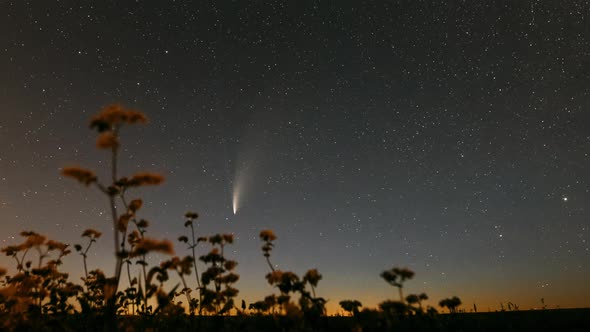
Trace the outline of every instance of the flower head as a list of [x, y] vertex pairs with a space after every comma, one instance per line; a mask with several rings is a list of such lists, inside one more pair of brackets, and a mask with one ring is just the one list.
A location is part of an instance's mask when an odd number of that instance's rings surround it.
[[260, 232], [260, 237], [263, 241], [267, 242], [271, 242], [277, 239], [277, 238], [273, 231], [271, 230], [264, 230]]
[[131, 257], [135, 257], [146, 254], [150, 252], [158, 252], [170, 255], [174, 255], [173, 244], [168, 240], [158, 240], [150, 238], [144, 238], [138, 240], [130, 255]]
[[128, 180], [126, 184], [130, 187], [135, 187], [145, 185], [157, 185], [163, 182], [164, 181], [164, 177], [158, 174], [145, 172], [144, 173], [140, 173], [133, 175], [131, 179]]
[[196, 219], [198, 218], [198, 214], [193, 212], [187, 212], [185, 215], [186, 218], [191, 219]]
[[66, 167], [62, 169], [62, 175], [66, 177], [71, 177], [88, 186], [89, 185], [97, 181], [97, 177], [92, 171], [78, 167]]
[[52, 240], [48, 240], [46, 244], [47, 244], [49, 250], [54, 250], [56, 249], [64, 253], [69, 245], [63, 243], [58, 241]]
[[92, 239], [97, 239], [101, 237], [102, 233], [93, 229], [87, 229], [82, 233], [82, 237], [88, 237]]
[[133, 199], [129, 204], [129, 210], [132, 210], [130, 211], [135, 212], [140, 209], [143, 203], [144, 202], [140, 199]]
[[96, 128], [100, 133], [112, 130], [114, 127], [124, 123], [132, 124], [139, 123], [143, 123], [147, 122], [146, 116], [141, 112], [131, 109], [127, 109], [119, 104], [111, 104], [102, 109], [100, 112], [91, 119], [90, 128]]

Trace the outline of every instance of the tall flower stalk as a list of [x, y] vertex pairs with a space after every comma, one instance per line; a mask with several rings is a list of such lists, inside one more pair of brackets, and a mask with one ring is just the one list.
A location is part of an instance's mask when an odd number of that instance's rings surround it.
[[[77, 167], [66, 167], [61, 171], [64, 176], [73, 178], [87, 186], [94, 185], [108, 197], [113, 233], [115, 260], [115, 272], [109, 283], [113, 289], [112, 294], [116, 294], [119, 285], [123, 263], [130, 253], [126, 250], [126, 241], [127, 227], [130, 220], [136, 221], [135, 214], [141, 204], [141, 200], [133, 200], [128, 205], [125, 195], [127, 189], [147, 185], [159, 185], [163, 180], [162, 176], [150, 173], [141, 173], [133, 175], [129, 178], [125, 177], [119, 178], [118, 169], [118, 164], [120, 148], [120, 131], [125, 125], [147, 123], [147, 118], [143, 113], [123, 107], [117, 103], [106, 107], [90, 120], [90, 129], [96, 129], [99, 135], [96, 144], [97, 148], [108, 150], [110, 154], [110, 184], [101, 182], [93, 171]], [[119, 209], [124, 210], [123, 214]]]

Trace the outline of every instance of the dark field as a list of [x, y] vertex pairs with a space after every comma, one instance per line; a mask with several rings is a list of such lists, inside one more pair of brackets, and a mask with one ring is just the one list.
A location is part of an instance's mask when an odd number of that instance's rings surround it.
[[25, 323], [19, 326], [9, 326], [12, 331], [102, 331], [106, 330], [135, 331], [590, 331], [590, 309], [556, 309], [554, 310], [540, 310], [501, 312], [444, 314], [397, 317], [387, 317], [376, 311], [365, 311], [360, 313], [358, 317], [344, 317], [340, 316], [322, 317], [315, 321], [283, 316], [264, 316], [258, 315], [193, 317], [192, 319], [187, 316], [171, 318], [120, 318], [116, 329], [111, 326], [105, 326], [104, 321], [99, 317], [90, 318], [78, 315], [71, 315], [66, 318], [56, 319], [47, 318]]

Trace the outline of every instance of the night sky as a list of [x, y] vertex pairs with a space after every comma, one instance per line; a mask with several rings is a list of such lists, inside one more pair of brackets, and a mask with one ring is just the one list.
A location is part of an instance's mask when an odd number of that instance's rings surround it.
[[[95, 133], [88, 129], [89, 118], [107, 104], [118, 103], [141, 110], [150, 118], [150, 124], [123, 129], [121, 172], [154, 171], [167, 177], [164, 185], [133, 191], [131, 196], [145, 199], [141, 216], [152, 222], [148, 235], [174, 240], [178, 256], [190, 253], [175, 238], [186, 233], [183, 216], [187, 210], [200, 213], [198, 235], [233, 231], [237, 240], [227, 255], [239, 261], [238, 301], [254, 302], [275, 291], [263, 277], [268, 271], [260, 249], [259, 231], [272, 228], [278, 237], [272, 260], [281, 269], [302, 273], [316, 267], [324, 277], [317, 290], [334, 313], [341, 299], [358, 299], [369, 308], [398, 295], [378, 274], [394, 266], [409, 267], [417, 276], [406, 284], [405, 293], [427, 292], [435, 306], [441, 298], [457, 294], [469, 309], [475, 301], [480, 310], [496, 310], [509, 300], [522, 308], [541, 307], [541, 297], [549, 307], [588, 307], [590, 290], [590, 191], [590, 2], [584, 1], [91, 1], [0, 0], [0, 246], [20, 242], [19, 231], [32, 229], [67, 243], [79, 243], [82, 230], [92, 227], [105, 233], [90, 256], [89, 267], [113, 271], [112, 231], [107, 198], [95, 188], [87, 188], [60, 175], [61, 167], [77, 165], [93, 169], [104, 179], [108, 174], [109, 154], [95, 149]], [[74, 253], [66, 258], [64, 268], [77, 281], [81, 274], [81, 258]], [[0, 266], [15, 266], [7, 257], [1, 257]], [[149, 262], [156, 264], [163, 257], [153, 256]]]

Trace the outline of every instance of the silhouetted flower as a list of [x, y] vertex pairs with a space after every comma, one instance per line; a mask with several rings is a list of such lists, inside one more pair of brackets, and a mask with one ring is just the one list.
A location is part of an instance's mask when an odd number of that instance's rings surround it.
[[41, 245], [45, 242], [47, 238], [45, 236], [32, 232], [31, 233], [33, 234], [28, 235], [27, 238], [24, 243], [25, 247], [32, 247]]
[[260, 237], [262, 240], [267, 242], [271, 242], [277, 239], [276, 235], [270, 230], [264, 230], [260, 232]]
[[230, 260], [228, 260], [224, 262], [224, 268], [229, 271], [233, 270], [238, 264], [236, 261]]
[[214, 235], [209, 237], [209, 242], [214, 245], [217, 244], [221, 244], [223, 240], [223, 239], [222, 235], [218, 234], [216, 234]]
[[97, 181], [97, 177], [92, 171], [85, 169], [77, 167], [67, 167], [62, 169], [62, 174], [66, 177], [71, 177], [88, 186], [89, 185]]
[[117, 224], [117, 229], [121, 232], [125, 232], [127, 229], [128, 224], [129, 220], [134, 216], [128, 213], [123, 213], [119, 218]]
[[309, 282], [313, 287], [317, 287], [318, 282], [322, 279], [322, 275], [319, 273], [317, 269], [309, 269], [304, 276], [303, 280]]
[[179, 257], [175, 256], [168, 260], [164, 261], [160, 263], [160, 267], [163, 269], [177, 269], [175, 268], [179, 265], [180, 261]]
[[232, 244], [234, 240], [234, 235], [232, 234], [223, 234], [222, 237], [224, 242], [227, 243]]
[[97, 239], [101, 237], [102, 233], [96, 230], [92, 229], [87, 229], [82, 233], [82, 237], [88, 237], [92, 239]]
[[356, 316], [359, 312], [358, 307], [362, 307], [362, 303], [356, 300], [344, 300], [339, 302], [339, 303], [343, 310], [347, 311]]
[[135, 245], [130, 255], [131, 257], [135, 257], [147, 254], [149, 252], [158, 252], [170, 255], [174, 255], [173, 244], [168, 240], [159, 240], [148, 238], [143, 238], [138, 241]]
[[129, 204], [129, 210], [130, 210], [135, 213], [137, 211], [140, 209], [143, 203], [144, 202], [140, 199], [133, 199]]
[[196, 219], [198, 218], [198, 214], [193, 212], [187, 212], [185, 215], [186, 218], [191, 219]]
[[14, 255], [21, 250], [22, 250], [22, 247], [20, 246], [15, 245], [12, 245], [4, 247], [1, 250], [2, 253], [3, 251], [6, 255], [7, 256], [12, 256]]
[[404, 315], [409, 312], [409, 308], [404, 302], [398, 301], [394, 301], [388, 300], [379, 304], [380, 309], [384, 312], [389, 315]]
[[164, 181], [164, 177], [158, 174], [157, 174], [145, 172], [144, 173], [140, 173], [133, 175], [131, 179], [127, 181], [127, 186], [131, 187], [135, 187], [145, 185], [157, 185], [163, 182]]
[[183, 235], [184, 236], [180, 236], [178, 239], [179, 243], [180, 242], [188, 243], [188, 237]]
[[127, 113], [128, 119], [127, 117], [127, 122], [131, 124], [142, 123], [146, 123], [148, 120], [144, 113], [134, 110], [128, 110]]
[[46, 244], [47, 244], [49, 250], [52, 250], [57, 249], [63, 252], [66, 251], [66, 250], [69, 245], [63, 243], [58, 241], [52, 240], [48, 240]]
[[456, 296], [454, 296], [451, 298], [444, 299], [439, 302], [439, 306], [444, 307], [442, 308], [447, 307], [451, 313], [455, 313], [457, 309], [457, 307], [461, 305], [462, 304], [461, 299]]
[[404, 302], [404, 298], [402, 288], [403, 288], [403, 284], [407, 279], [412, 279], [415, 273], [407, 268], [400, 268], [394, 267], [389, 270], [383, 271], [380, 275], [386, 282], [393, 286], [398, 288], [399, 296], [402, 303]]
[[212, 248], [210, 252], [206, 255], [201, 256], [199, 259], [205, 263], [215, 263], [221, 261], [222, 257], [220, 254], [219, 249], [217, 248]]
[[277, 286], [282, 293], [286, 294], [293, 291], [298, 291], [303, 289], [302, 285], [299, 281], [299, 277], [295, 273], [288, 271], [284, 271], [276, 270], [266, 275], [266, 278], [269, 284]]
[[131, 109], [127, 109], [119, 104], [111, 104], [102, 109], [100, 112], [91, 119], [90, 128], [96, 128], [100, 133], [110, 130], [115, 126], [125, 123], [133, 124], [138, 123], [143, 123], [147, 122], [147, 119], [143, 113]]
[[140, 219], [137, 223], [137, 227], [142, 228], [147, 228], [149, 226], [149, 222], [148, 221], [144, 219]]

